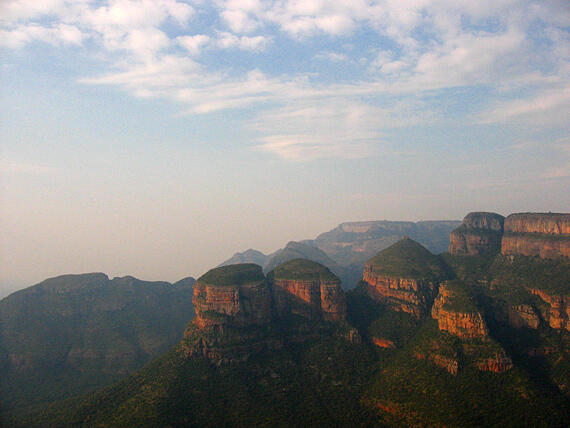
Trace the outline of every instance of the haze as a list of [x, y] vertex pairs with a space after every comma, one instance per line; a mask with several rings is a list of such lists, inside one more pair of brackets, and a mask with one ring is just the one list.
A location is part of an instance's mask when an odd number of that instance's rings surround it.
[[524, 211], [570, 211], [569, 64], [570, 5], [567, 1], [489, 1], [467, 2], [417, 1], [149, 1], [2, 1], [0, 8], [0, 50], [2, 59], [0, 180], [1, 228], [0, 294], [59, 274], [100, 271], [112, 276], [131, 275], [150, 280], [173, 280], [201, 274], [237, 252], [251, 247], [270, 253], [291, 240], [312, 238], [344, 221], [385, 219], [396, 220], [460, 219], [469, 211], [484, 210], [505, 214]]

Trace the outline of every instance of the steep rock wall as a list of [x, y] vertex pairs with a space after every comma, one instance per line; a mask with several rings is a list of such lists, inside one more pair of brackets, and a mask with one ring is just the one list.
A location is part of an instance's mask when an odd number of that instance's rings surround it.
[[346, 298], [340, 285], [340, 281], [328, 281], [316, 279], [312, 280], [300, 280], [280, 278], [274, 278], [272, 281], [272, 289], [276, 312], [281, 316], [291, 311], [299, 315], [310, 318], [317, 318], [321, 317], [327, 320], [338, 321], [346, 319]]
[[231, 324], [233, 326], [244, 327], [250, 325], [261, 325], [271, 321], [271, 296], [266, 281], [258, 283], [239, 286], [218, 286], [197, 282], [194, 287], [193, 303], [196, 313], [195, 324], [201, 328]]
[[537, 256], [543, 258], [551, 258], [570, 257], [570, 214], [536, 213], [523, 213], [519, 214], [511, 214], [505, 219], [504, 233], [501, 246], [501, 253], [504, 255], [510, 255]]
[[488, 329], [480, 312], [476, 311], [461, 311], [451, 310], [446, 308], [447, 304], [452, 303], [452, 299], [454, 298], [454, 294], [446, 284], [441, 284], [439, 288], [439, 293], [434, 302], [431, 313], [433, 318], [437, 320], [439, 329], [450, 333], [462, 339], [485, 338], [488, 336]]
[[530, 289], [530, 292], [540, 297], [545, 304], [544, 308], [540, 308], [542, 317], [553, 329], [564, 329], [570, 332], [570, 296], [552, 295], [538, 289]]
[[418, 318], [427, 313], [430, 305], [437, 292], [437, 282], [407, 278], [398, 278], [382, 275], [375, 272], [373, 265], [367, 264], [363, 273], [363, 280], [366, 284], [367, 290], [369, 294], [373, 299], [387, 303], [396, 311], [406, 312]]
[[450, 242], [449, 251], [452, 255], [471, 256], [479, 256], [499, 252], [503, 230], [504, 217], [496, 213], [482, 212], [474, 212], [468, 214], [464, 219], [462, 224], [450, 233]]

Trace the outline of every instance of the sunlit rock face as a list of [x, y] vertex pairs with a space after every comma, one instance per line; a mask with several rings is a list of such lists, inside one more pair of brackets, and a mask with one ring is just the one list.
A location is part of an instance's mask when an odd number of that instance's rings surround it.
[[[193, 302], [197, 316], [186, 330], [182, 348], [187, 357], [201, 356], [216, 364], [229, 364], [246, 360], [252, 355], [265, 349], [278, 349], [282, 347], [285, 339], [280, 332], [285, 324], [280, 324], [281, 318], [293, 315], [304, 317], [307, 322], [334, 321], [343, 322], [346, 318], [346, 298], [339, 279], [324, 266], [306, 259], [297, 259], [284, 263], [276, 268], [265, 277], [260, 266], [253, 264], [242, 264], [223, 266], [213, 269], [198, 279], [194, 287]], [[312, 332], [308, 325], [290, 333], [289, 340], [304, 341], [311, 337]], [[357, 333], [354, 329], [345, 329], [350, 343], [358, 340]]]
[[275, 311], [278, 316], [283, 316], [292, 313], [309, 318], [322, 319], [332, 321], [342, 321], [346, 319], [346, 298], [341, 286], [341, 281], [326, 267], [318, 263], [303, 259], [296, 259], [284, 263], [268, 274], [268, 278], [272, 288]]
[[511, 214], [505, 219], [504, 234], [502, 239], [501, 254], [509, 256], [517, 255], [530, 256], [537, 256], [543, 258], [553, 258], [570, 257], [570, 214], [538, 213], [521, 213], [519, 214]]
[[465, 217], [462, 224], [451, 233], [449, 251], [452, 255], [469, 256], [479, 256], [497, 253], [501, 247], [501, 238], [503, 233], [504, 217], [496, 213], [484, 212], [472, 212]]
[[454, 307], [454, 299], [457, 297], [448, 284], [440, 284], [438, 295], [434, 302], [431, 313], [433, 318], [437, 320], [439, 329], [463, 339], [482, 338], [486, 338], [489, 333], [482, 315], [479, 311], [472, 309], [462, 309]]
[[431, 253], [421, 245], [405, 236], [403, 239], [384, 250], [368, 261], [363, 272], [362, 282], [371, 298], [389, 305], [393, 310], [408, 313], [417, 318], [427, 315], [434, 299], [437, 294], [439, 280], [445, 277], [445, 270], [439, 258]]
[[193, 302], [196, 313], [195, 324], [201, 328], [216, 326], [230, 325], [236, 327], [244, 327], [252, 325], [262, 325], [271, 322], [271, 295], [268, 284], [264, 276], [260, 266], [252, 264], [244, 264], [220, 267], [212, 270], [197, 280], [194, 289]]

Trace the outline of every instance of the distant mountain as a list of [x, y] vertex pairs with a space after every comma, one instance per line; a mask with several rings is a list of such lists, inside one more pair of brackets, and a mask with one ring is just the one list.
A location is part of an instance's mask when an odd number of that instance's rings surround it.
[[314, 244], [342, 266], [356, 265], [363, 267], [365, 262], [380, 251], [400, 240], [403, 236], [407, 236], [421, 244], [437, 255], [447, 250], [449, 246], [449, 236], [451, 231], [460, 225], [461, 221], [421, 221], [416, 223], [400, 221], [367, 221], [365, 222], [354, 222], [342, 223], [336, 228], [320, 235], [314, 240]]
[[77, 275], [65, 275], [46, 280], [36, 285], [14, 293], [0, 301], [0, 400], [3, 411], [18, 409], [23, 411], [26, 407], [71, 396], [104, 386], [138, 369], [154, 358], [163, 353], [180, 340], [187, 322], [194, 317], [192, 298], [194, 278], [186, 278], [176, 283], [142, 281], [132, 277], [115, 278], [111, 280], [103, 272]]
[[221, 266], [239, 263], [253, 263], [261, 265], [266, 273], [279, 264], [295, 258], [305, 258], [325, 265], [340, 277], [345, 290], [353, 288], [360, 277], [366, 261], [382, 250], [388, 247], [399, 240], [404, 236], [409, 236], [436, 254], [442, 253], [448, 249], [450, 240], [450, 232], [462, 223], [458, 221], [421, 221], [416, 223], [412, 222], [390, 221], [367, 221], [343, 223], [336, 228], [320, 235], [314, 240], [306, 240], [299, 242], [291, 241], [286, 247], [268, 255], [262, 253], [256, 250], [250, 249], [242, 253], [237, 253], [231, 258], [219, 265]]
[[271, 255], [266, 255], [259, 251], [253, 249], [249, 249], [244, 252], [240, 253], [236, 253], [229, 259], [220, 264], [219, 266], [225, 266], [229, 265], [247, 263], [251, 263], [256, 264], [263, 267], [271, 257]]

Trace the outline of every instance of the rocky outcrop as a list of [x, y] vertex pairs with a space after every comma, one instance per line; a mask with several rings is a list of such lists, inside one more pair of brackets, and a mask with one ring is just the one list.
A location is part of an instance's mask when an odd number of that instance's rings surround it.
[[245, 327], [253, 325], [261, 325], [271, 322], [271, 296], [268, 284], [262, 272], [261, 267], [253, 264], [243, 264], [222, 267], [212, 270], [197, 280], [194, 286], [193, 302], [196, 313], [195, 324], [201, 328], [229, 325], [233, 327]]
[[469, 256], [479, 256], [497, 253], [501, 247], [501, 239], [503, 232], [504, 217], [496, 213], [484, 212], [472, 212], [465, 217], [462, 224], [458, 228], [451, 232], [449, 251], [452, 255]]
[[372, 337], [372, 341], [375, 345], [380, 347], [383, 348], [394, 348], [396, 347], [393, 341], [386, 339], [376, 337]]
[[538, 315], [535, 311], [532, 306], [526, 304], [517, 305], [509, 306], [507, 310], [508, 320], [509, 325], [515, 328], [526, 328], [537, 329], [540, 323], [540, 319]]
[[498, 373], [504, 372], [509, 370], [513, 368], [513, 364], [511, 358], [504, 353], [500, 352], [489, 358], [481, 359], [476, 363], [476, 367], [481, 371], [488, 371]]
[[520, 255], [527, 256], [537, 256], [543, 258], [551, 258], [570, 257], [570, 214], [536, 213], [510, 214], [505, 221], [505, 232], [502, 240], [501, 253], [508, 256]]
[[453, 375], [457, 375], [459, 370], [459, 362], [457, 358], [448, 357], [434, 352], [427, 354], [423, 352], [416, 352], [414, 355], [416, 359], [423, 360], [428, 360], [437, 366], [443, 368]]
[[408, 313], [417, 318], [421, 317], [427, 314], [437, 292], [439, 280], [445, 276], [445, 269], [438, 257], [434, 255], [422, 246], [408, 237], [404, 238], [378, 254], [367, 262], [363, 274], [363, 284], [371, 298], [389, 305], [393, 310]]
[[433, 318], [437, 320], [439, 329], [447, 332], [463, 339], [484, 338], [488, 337], [488, 329], [480, 312], [470, 305], [465, 302], [458, 303], [457, 299], [465, 300], [466, 296], [458, 296], [458, 292], [453, 290], [449, 283], [440, 284], [438, 295], [434, 302], [431, 313]]
[[375, 300], [384, 302], [389, 304], [393, 310], [409, 313], [418, 319], [425, 314], [434, 298], [437, 293], [437, 284], [433, 281], [421, 280], [409, 278], [395, 278], [375, 273], [372, 265], [366, 265], [363, 275], [363, 280], [366, 284], [369, 295]]
[[570, 332], [570, 296], [566, 296], [550, 294], [542, 290], [536, 289], [530, 289], [531, 293], [540, 297], [540, 298], [546, 305], [540, 308], [539, 308], [544, 319], [553, 329], [564, 329]]
[[[182, 350], [187, 357], [201, 356], [218, 365], [245, 361], [253, 354], [265, 349], [280, 349], [285, 341], [302, 342], [319, 335], [317, 326], [330, 325], [319, 321], [342, 321], [337, 327], [338, 335], [353, 343], [359, 343], [360, 337], [355, 329], [342, 323], [346, 318], [346, 299], [338, 278], [324, 266], [308, 260], [298, 259], [280, 265], [265, 278], [260, 266], [252, 264], [240, 264], [224, 266], [213, 269], [198, 279], [194, 285], [193, 302], [197, 316], [185, 332]], [[300, 323], [284, 336], [282, 325], [275, 322], [292, 313], [303, 316], [317, 324]]]
[[292, 313], [309, 318], [320, 318], [331, 321], [341, 321], [346, 319], [346, 298], [339, 279], [326, 267], [310, 260], [300, 259], [295, 259], [281, 265], [268, 274], [272, 289], [276, 313], [280, 316]]

